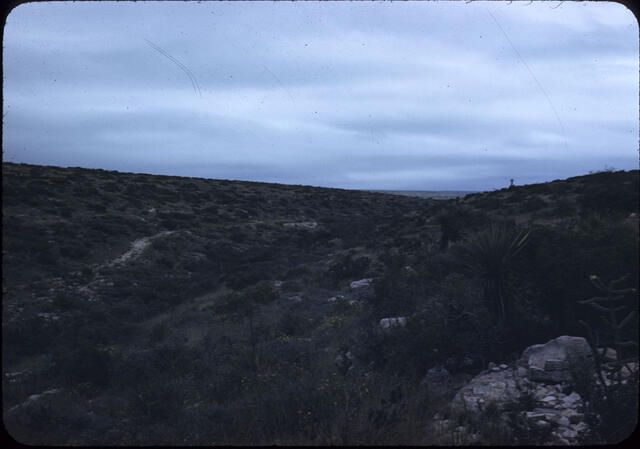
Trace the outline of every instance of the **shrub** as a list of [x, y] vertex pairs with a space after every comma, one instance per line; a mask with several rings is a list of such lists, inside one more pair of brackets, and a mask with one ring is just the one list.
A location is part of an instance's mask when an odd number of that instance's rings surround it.
[[155, 324], [151, 330], [149, 338], [151, 342], [156, 343], [162, 341], [169, 335], [170, 331], [169, 327], [165, 321]]
[[308, 267], [304, 266], [296, 266], [296, 267], [289, 269], [284, 275], [284, 279], [293, 279], [297, 280], [297, 278], [299, 278], [311, 273], [312, 271]]
[[3, 354], [10, 356], [38, 354], [48, 350], [52, 342], [58, 335], [60, 330], [58, 322], [54, 321], [50, 322], [46, 321], [39, 317], [34, 316], [26, 319], [14, 320], [7, 323], [3, 324]]
[[[639, 196], [639, 183], [638, 172], [636, 171], [622, 178], [623, 173], [609, 173], [605, 172], [593, 175], [591, 175], [592, 181], [585, 186], [579, 199], [581, 210], [584, 215], [594, 212], [611, 215], [621, 213], [627, 214], [631, 212], [637, 212]], [[624, 182], [624, 188], [611, 188], [613, 184], [619, 183]], [[602, 178], [599, 183], [594, 182], [596, 176]], [[616, 175], [620, 175], [620, 177], [616, 179]]]
[[89, 344], [81, 343], [79, 347], [68, 352], [60, 354], [56, 364], [59, 375], [64, 384], [71, 384], [88, 382], [98, 386], [103, 386], [108, 384], [111, 376], [111, 358], [109, 353]]
[[65, 218], [71, 218], [73, 215], [73, 211], [71, 208], [67, 207], [62, 207], [59, 211], [60, 216], [61, 216]]
[[79, 260], [83, 258], [89, 254], [89, 250], [79, 241], [78, 244], [71, 246], [72, 245], [60, 247], [60, 254], [65, 257], [72, 259]]
[[[157, 379], [151, 383], [147, 383], [141, 384], [133, 402], [134, 410], [141, 414], [146, 418], [152, 422], [161, 422], [174, 419], [180, 414], [184, 406], [185, 390], [179, 379], [163, 380], [165, 379]], [[166, 444], [168, 441], [161, 441]]]
[[271, 282], [267, 281], [261, 281], [249, 289], [245, 294], [249, 296], [253, 302], [260, 304], [267, 304], [278, 298], [278, 295]]
[[452, 243], [461, 240], [471, 230], [486, 224], [488, 220], [486, 212], [471, 208], [465, 205], [447, 203], [447, 206], [436, 215], [436, 220], [441, 230], [439, 245], [441, 251], [445, 251]]
[[53, 298], [53, 305], [57, 308], [63, 311], [77, 311], [86, 309], [86, 303], [75, 294], [64, 292], [66, 293], [57, 293]]
[[308, 317], [309, 319], [309, 313], [303, 309], [298, 308], [294, 308], [286, 311], [280, 318], [278, 324], [278, 328], [281, 333], [286, 336], [291, 336], [303, 334], [308, 330], [309, 326]]
[[521, 210], [530, 212], [538, 210], [547, 207], [548, 203], [544, 199], [539, 196], [531, 195], [522, 203]]
[[363, 276], [370, 265], [371, 260], [367, 257], [353, 257], [352, 253], [348, 253], [343, 256], [328, 269], [327, 276], [336, 284], [341, 280], [359, 277]]

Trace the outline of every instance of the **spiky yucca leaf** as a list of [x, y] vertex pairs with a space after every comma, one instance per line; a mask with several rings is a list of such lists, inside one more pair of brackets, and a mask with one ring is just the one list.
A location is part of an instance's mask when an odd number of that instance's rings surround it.
[[480, 271], [485, 280], [485, 299], [496, 301], [500, 318], [503, 322], [508, 318], [507, 305], [505, 301], [505, 274], [510, 267], [512, 261], [528, 242], [529, 232], [522, 231], [518, 232], [505, 226], [492, 223], [489, 228], [475, 235], [469, 242], [468, 248], [471, 265]]
[[491, 275], [500, 274], [507, 268], [511, 261], [526, 245], [529, 232], [524, 232], [516, 233], [503, 226], [491, 223], [490, 228], [475, 235], [469, 243], [469, 249], [471, 257], [477, 267], [481, 269], [485, 273]]

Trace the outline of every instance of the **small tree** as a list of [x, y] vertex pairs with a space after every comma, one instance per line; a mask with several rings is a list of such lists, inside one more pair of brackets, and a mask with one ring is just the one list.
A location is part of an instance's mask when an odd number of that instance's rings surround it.
[[[638, 312], [630, 307], [629, 298], [637, 298], [637, 290], [633, 288], [622, 289], [618, 287], [630, 276], [629, 274], [605, 284], [597, 275], [590, 275], [590, 281], [602, 295], [578, 302], [602, 313], [601, 318], [605, 325], [606, 342], [601, 342], [600, 333], [589, 324], [583, 321], [579, 321], [587, 330], [597, 372], [600, 397], [596, 398], [600, 406], [600, 423], [606, 442], [614, 442], [620, 440], [629, 434], [637, 424], [637, 372], [634, 372], [629, 362], [637, 361], [638, 335]], [[605, 379], [602, 371], [604, 354], [600, 353], [599, 348], [602, 343], [606, 345], [613, 345], [616, 351], [612, 379]], [[634, 376], [627, 385], [623, 377], [623, 369], [626, 369], [628, 374]], [[636, 339], [624, 337], [624, 332], [631, 330]], [[633, 356], [624, 356], [630, 353], [630, 349], [634, 349]]]
[[249, 343], [251, 347], [251, 360], [253, 371], [257, 373], [257, 341], [255, 327], [255, 319], [258, 308], [260, 304], [265, 304], [275, 299], [277, 295], [268, 281], [262, 281], [240, 294], [234, 293], [226, 297], [215, 309], [215, 313], [221, 313], [227, 315], [231, 315], [232, 319], [239, 320], [248, 320]]
[[[621, 373], [623, 366], [635, 359], [631, 357], [622, 357], [623, 352], [630, 347], [638, 348], [638, 342], [631, 340], [623, 340], [622, 331], [631, 324], [633, 328], [637, 329], [637, 310], [630, 310], [624, 302], [627, 297], [637, 292], [635, 288], [620, 289], [615, 287], [625, 281], [630, 276], [628, 274], [605, 285], [597, 275], [590, 275], [590, 281], [603, 296], [598, 296], [578, 302], [583, 305], [587, 305], [596, 310], [603, 313], [601, 318], [609, 330], [611, 342], [616, 350], [616, 360], [614, 364], [615, 379], [617, 383], [621, 383]], [[597, 349], [599, 343], [599, 335], [597, 331], [594, 332], [588, 323], [581, 321], [582, 326], [586, 326], [592, 345], [596, 350], [594, 355], [599, 365], [600, 355]], [[606, 390], [606, 382], [601, 381]]]

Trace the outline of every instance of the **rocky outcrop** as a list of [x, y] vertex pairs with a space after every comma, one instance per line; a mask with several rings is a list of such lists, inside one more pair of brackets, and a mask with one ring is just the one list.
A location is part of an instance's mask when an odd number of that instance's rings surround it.
[[452, 409], [459, 412], [467, 412], [475, 415], [484, 410], [489, 403], [491, 403], [499, 408], [507, 403], [519, 400], [522, 393], [517, 381], [516, 375], [513, 369], [507, 367], [507, 369], [495, 371], [491, 370], [482, 372], [457, 392], [451, 404]]
[[58, 394], [63, 391], [60, 387], [55, 389], [50, 389], [38, 394], [33, 394], [28, 397], [25, 401], [10, 408], [8, 412], [14, 412], [18, 410], [22, 410], [32, 406], [43, 398], [49, 396]]
[[584, 417], [585, 405], [579, 393], [575, 391], [573, 374], [577, 369], [588, 374], [590, 369], [595, 374], [591, 351], [586, 341], [579, 337], [561, 336], [543, 345], [534, 345], [527, 348], [514, 366], [490, 364], [489, 368], [479, 374], [457, 392], [450, 405], [453, 414], [464, 414], [472, 420], [482, 420], [485, 413], [489, 411], [495, 416], [499, 416], [506, 433], [512, 432], [514, 420], [530, 434], [536, 433], [546, 435], [546, 440], [538, 443], [567, 445], [578, 444], [588, 435], [589, 429]]

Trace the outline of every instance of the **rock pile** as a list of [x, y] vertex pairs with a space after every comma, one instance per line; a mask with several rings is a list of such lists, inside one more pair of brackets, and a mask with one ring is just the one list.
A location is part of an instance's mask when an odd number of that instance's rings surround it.
[[544, 429], [550, 429], [550, 442], [556, 444], [571, 445], [580, 443], [580, 439], [586, 437], [589, 429], [584, 419], [584, 402], [578, 393], [574, 391], [567, 395], [563, 393], [561, 385], [552, 385], [538, 384], [533, 392], [535, 403], [533, 410], [523, 412], [529, 426]]
[[[534, 345], [527, 348], [514, 366], [490, 364], [489, 368], [475, 377], [457, 392], [450, 405], [451, 411], [455, 414], [465, 414], [472, 419], [481, 419], [483, 413], [489, 410], [500, 416], [500, 420], [504, 423], [506, 432], [513, 432], [508, 427], [514, 416], [528, 434], [544, 435], [545, 440], [538, 443], [568, 445], [578, 444], [589, 434], [589, 427], [585, 421], [585, 405], [579, 393], [575, 391], [575, 374], [595, 372], [591, 351], [585, 339], [578, 337], [561, 336], [543, 345]], [[447, 432], [460, 434], [460, 429], [451, 427]], [[472, 442], [477, 435], [467, 436], [463, 441]], [[434, 425], [440, 429], [443, 425], [441, 421]]]

